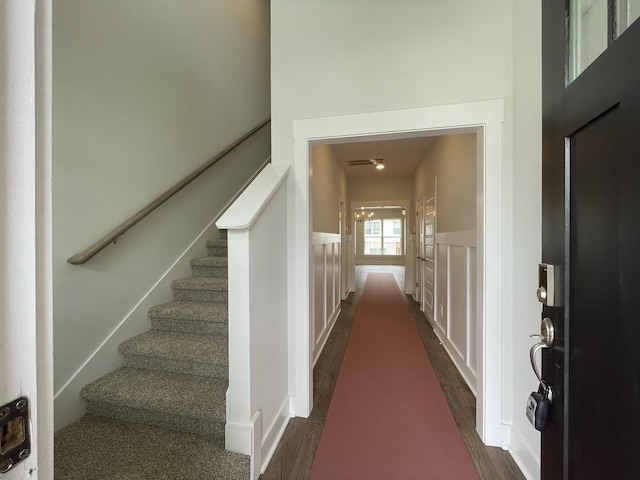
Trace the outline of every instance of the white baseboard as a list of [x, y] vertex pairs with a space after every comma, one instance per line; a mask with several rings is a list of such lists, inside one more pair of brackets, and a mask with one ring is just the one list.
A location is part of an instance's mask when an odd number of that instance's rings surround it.
[[264, 472], [269, 463], [290, 420], [290, 400], [288, 396], [282, 404], [280, 409], [268, 428], [263, 432], [262, 424], [263, 420], [261, 411], [255, 412], [249, 424], [232, 423], [227, 422], [225, 426], [225, 450], [250, 456], [250, 480], [258, 480], [259, 476]]
[[260, 473], [264, 473], [283, 435], [291, 417], [290, 408], [289, 410], [290, 400], [288, 396], [284, 401], [276, 417], [264, 435], [262, 441], [261, 452]]
[[[253, 456], [253, 452], [252, 449], [255, 449], [254, 440], [255, 436], [254, 429], [254, 425], [255, 415], [250, 424], [243, 424], [226, 422], [225, 427], [225, 449], [232, 452]], [[259, 416], [256, 420], [260, 420]]]
[[509, 452], [527, 480], [540, 480], [540, 453], [535, 451], [523, 438], [519, 431], [512, 427], [511, 430], [511, 443], [508, 449]]
[[447, 352], [450, 358], [456, 367], [475, 397], [477, 394], [477, 375], [465, 364], [464, 360], [455, 347], [455, 346], [450, 343], [438, 325], [434, 330], [436, 335]]
[[324, 347], [340, 313], [341, 313], [341, 303], [338, 303], [336, 309], [331, 316], [324, 330], [321, 334], [314, 350], [313, 361], [314, 367]]

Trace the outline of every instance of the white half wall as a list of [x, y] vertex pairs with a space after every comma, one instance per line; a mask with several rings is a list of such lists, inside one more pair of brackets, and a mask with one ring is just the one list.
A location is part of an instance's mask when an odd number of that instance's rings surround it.
[[288, 376], [290, 359], [287, 311], [287, 239], [282, 233], [286, 231], [287, 194], [286, 179], [289, 169], [269, 164], [216, 223], [219, 228], [228, 229], [229, 295], [229, 386], [227, 394], [227, 419], [225, 433], [225, 443], [228, 450], [251, 455], [251, 479], [256, 480], [268, 463], [290, 418]]

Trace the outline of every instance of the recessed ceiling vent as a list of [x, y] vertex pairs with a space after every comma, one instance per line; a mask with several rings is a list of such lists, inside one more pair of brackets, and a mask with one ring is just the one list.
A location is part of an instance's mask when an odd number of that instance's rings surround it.
[[349, 160], [349, 165], [352, 166], [373, 165], [383, 164], [385, 159], [381, 158], [374, 158], [372, 159], [365, 159], [353, 160]]

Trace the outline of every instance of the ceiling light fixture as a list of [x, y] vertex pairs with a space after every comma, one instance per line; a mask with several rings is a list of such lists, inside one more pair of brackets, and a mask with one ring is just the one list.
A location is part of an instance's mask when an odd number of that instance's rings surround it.
[[383, 159], [381, 158], [371, 158], [370, 161], [375, 167], [376, 169], [380, 170], [384, 169]]
[[[367, 214], [366, 212], [362, 211], [360, 212], [356, 211], [355, 215], [357, 223], [362, 223], [366, 220], [370, 220], [374, 216], [374, 212], [370, 212]], [[362, 210], [365, 207], [361, 207]]]

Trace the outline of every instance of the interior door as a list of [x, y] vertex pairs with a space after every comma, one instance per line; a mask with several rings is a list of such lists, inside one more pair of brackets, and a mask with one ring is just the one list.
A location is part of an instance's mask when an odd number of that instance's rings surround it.
[[543, 306], [542, 317], [550, 318], [556, 331], [552, 347], [543, 351], [543, 379], [552, 386], [553, 398], [548, 423], [542, 433], [542, 480], [640, 479], [640, 347], [640, 178], [640, 24], [632, 22], [640, 11], [639, 3], [631, 0], [572, 0], [566, 3], [555, 0], [544, 0], [543, 8], [543, 262], [564, 267], [563, 301], [560, 306]]
[[435, 242], [435, 190], [431, 189], [423, 196], [423, 249], [422, 253], [423, 287], [422, 300], [423, 298], [422, 310], [430, 321], [434, 322], [434, 292], [435, 270], [434, 256]]
[[415, 255], [415, 280], [416, 290], [415, 297], [416, 301], [422, 309], [423, 297], [422, 299], [423, 291], [423, 283], [422, 254], [424, 247], [423, 222], [423, 202], [421, 196], [416, 202], [416, 221], [415, 226], [416, 230]]

